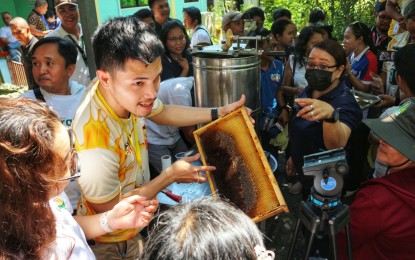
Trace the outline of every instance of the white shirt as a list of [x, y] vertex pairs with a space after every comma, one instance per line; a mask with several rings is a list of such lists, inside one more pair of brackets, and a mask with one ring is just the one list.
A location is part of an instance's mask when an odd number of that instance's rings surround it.
[[[192, 106], [191, 90], [194, 84], [194, 77], [179, 77], [166, 80], [161, 82], [157, 97], [159, 99], [165, 104], [170, 104], [188, 106]], [[149, 143], [157, 145], [171, 145], [176, 143], [180, 138], [179, 128], [174, 126], [159, 125], [151, 121], [151, 117], [150, 119], [146, 120], [147, 136]]]
[[[46, 103], [50, 106], [56, 111], [62, 122], [65, 126], [70, 127], [75, 116], [76, 111], [80, 103], [86, 89], [85, 85], [81, 85], [74, 81], [70, 81], [69, 85], [71, 90], [71, 95], [60, 95], [52, 94], [47, 92], [41, 88], [40, 90], [45, 99]], [[66, 186], [65, 191], [68, 196], [72, 206], [76, 210], [78, 202], [80, 198], [80, 188], [78, 182], [71, 182]], [[29, 90], [21, 95], [21, 97], [26, 97], [32, 99], [36, 99], [33, 90]]]
[[[40, 88], [40, 90], [44, 97], [47, 104], [53, 108], [57, 113], [60, 118], [62, 123], [66, 126], [71, 126], [73, 118], [82, 98], [85, 91], [86, 87], [74, 81], [70, 81], [69, 86], [70, 87], [71, 95], [58, 95], [50, 93]], [[26, 97], [32, 99], [36, 99], [35, 95], [32, 89], [20, 95], [22, 97]]]
[[297, 60], [295, 63], [296, 63], [295, 72], [293, 66], [294, 66], [294, 55], [290, 55], [290, 59], [289, 57], [290, 62], [290, 66], [292, 70], [294, 73], [293, 77], [294, 87], [300, 87], [304, 88], [308, 86], [308, 83], [305, 77], [306, 67], [304, 62], [304, 66], [301, 66], [300, 62]]
[[191, 41], [191, 45], [190, 43], [191, 48], [201, 42], [211, 43], [211, 38], [205, 27], [201, 24], [200, 24], [193, 30], [191, 30], [191, 36], [192, 34]]
[[51, 246], [52, 252], [51, 259], [96, 259], [92, 251], [88, 245], [83, 231], [79, 225], [71, 215], [65, 207], [66, 207], [59, 195], [58, 197], [52, 198], [49, 202], [51, 208], [54, 215], [56, 219], [56, 238], [55, 242]]
[[[73, 74], [70, 79], [79, 83], [86, 86], [89, 84], [90, 80], [90, 75], [88, 66], [84, 61], [78, 48], [77, 46], [78, 56], [77, 54], [76, 66], [75, 70]], [[80, 32], [80, 37], [78, 40], [75, 35], [71, 34], [70, 34], [63, 29], [62, 24], [60, 24], [56, 29], [46, 35], [45, 37], [59, 37], [65, 39], [66, 39], [72, 42], [69, 38], [70, 37], [76, 42], [78, 46], [82, 48], [85, 52], [82, 34], [83, 35], [81, 24], [78, 24], [78, 25]]]

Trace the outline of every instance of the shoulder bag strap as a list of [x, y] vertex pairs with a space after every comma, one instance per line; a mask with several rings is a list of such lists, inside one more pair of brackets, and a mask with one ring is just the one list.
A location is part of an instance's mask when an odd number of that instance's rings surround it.
[[85, 63], [85, 65], [88, 65], [87, 61], [87, 57], [84, 51], [77, 43], [72, 37], [73, 36], [67, 35], [68, 37], [77, 48], [81, 54], [82, 57]]
[[[209, 32], [205, 29], [201, 27], [198, 27], [195, 31], [195, 32], [200, 29], [201, 29], [207, 32], [209, 36], [210, 36]], [[210, 44], [213, 45], [213, 43], [210, 37]]]
[[46, 102], [46, 101], [43, 95], [40, 90], [40, 88], [37, 88], [33, 89], [34, 94], [37, 100], [41, 101]]

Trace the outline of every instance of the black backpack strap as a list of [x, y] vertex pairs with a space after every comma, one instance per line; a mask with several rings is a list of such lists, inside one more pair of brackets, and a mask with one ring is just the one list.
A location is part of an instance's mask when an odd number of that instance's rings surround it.
[[45, 100], [43, 95], [40, 90], [40, 88], [36, 88], [34, 89], [33, 90], [34, 94], [37, 100], [45, 102], [47, 101]]

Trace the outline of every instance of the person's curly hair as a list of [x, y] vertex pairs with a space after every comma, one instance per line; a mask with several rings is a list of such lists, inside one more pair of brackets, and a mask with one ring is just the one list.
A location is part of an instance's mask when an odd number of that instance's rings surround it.
[[49, 249], [56, 237], [55, 218], [49, 205], [49, 199], [57, 193], [58, 184], [57, 180], [67, 167], [62, 158], [56, 153], [55, 144], [55, 133], [59, 126], [61, 120], [49, 108], [46, 104], [42, 104], [36, 101], [22, 98], [0, 98], [0, 177], [1, 181], [0, 194], [0, 259], [14, 259], [18, 258], [31, 259], [42, 259], [50, 255]]

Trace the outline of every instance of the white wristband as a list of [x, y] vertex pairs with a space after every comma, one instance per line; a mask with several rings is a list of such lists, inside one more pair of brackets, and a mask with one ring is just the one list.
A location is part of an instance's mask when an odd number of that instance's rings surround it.
[[110, 227], [108, 223], [108, 219], [107, 217], [108, 211], [102, 214], [101, 215], [99, 219], [101, 228], [106, 232], [109, 233], [115, 231], [111, 228]]

